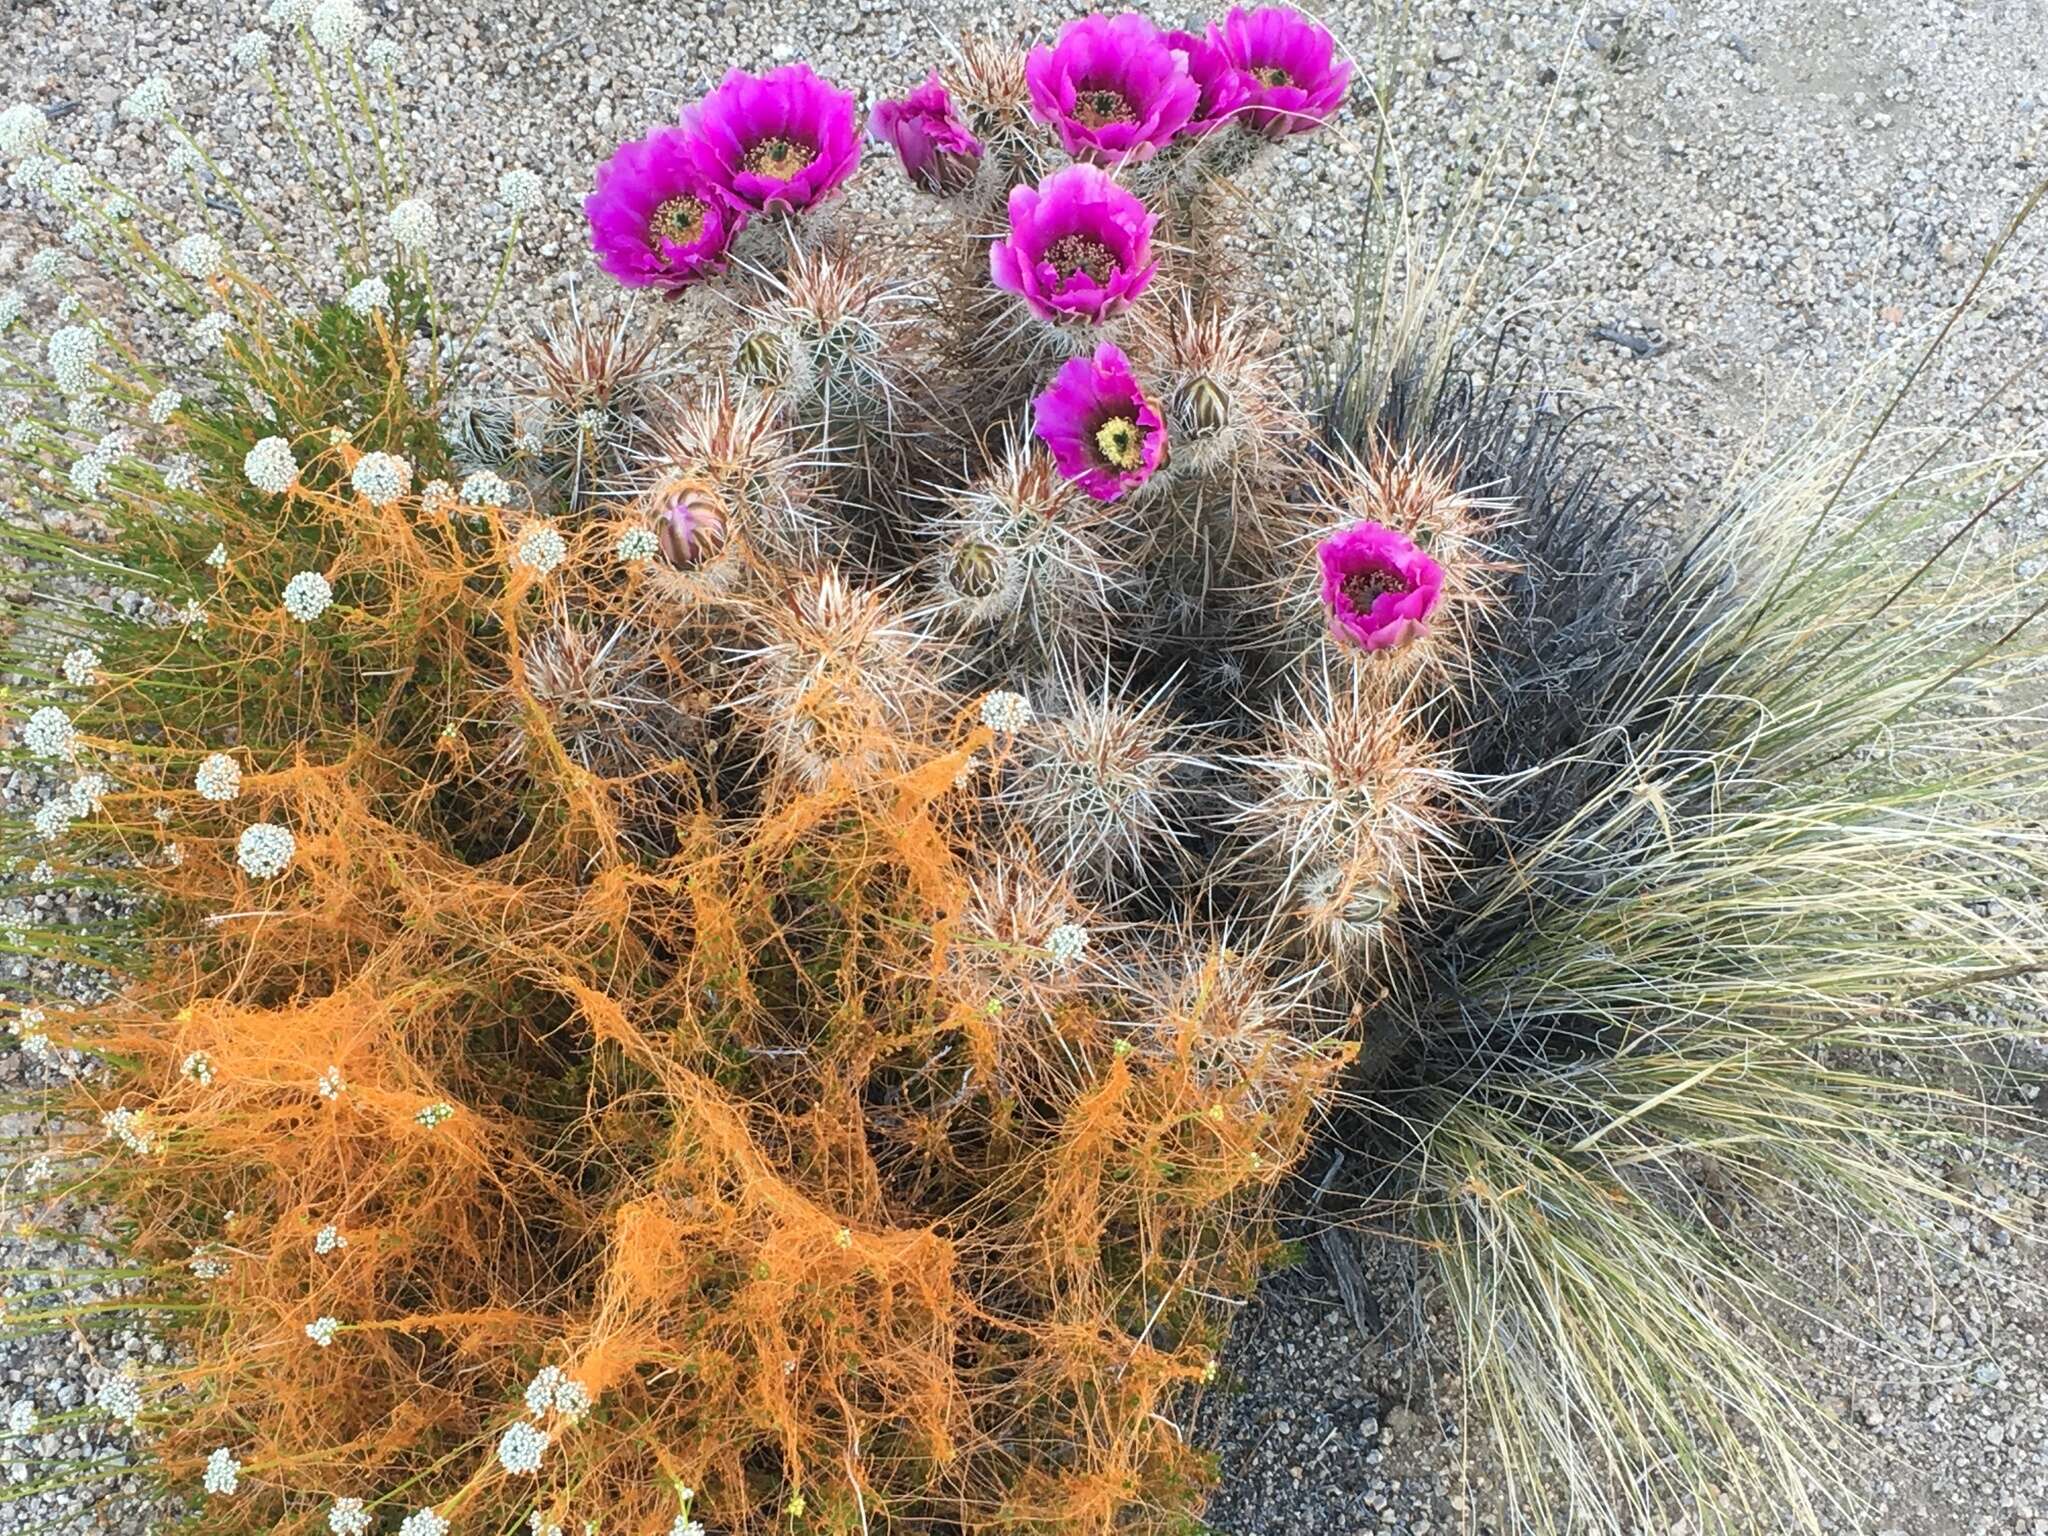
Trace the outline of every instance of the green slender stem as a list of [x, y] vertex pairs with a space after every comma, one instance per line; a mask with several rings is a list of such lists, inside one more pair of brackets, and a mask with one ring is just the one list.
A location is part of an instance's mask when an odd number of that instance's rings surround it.
[[450, 375], [456, 374], [490, 322], [504, 290], [517, 237], [523, 215], [515, 213], [509, 228], [485, 309], [478, 319], [449, 367]]

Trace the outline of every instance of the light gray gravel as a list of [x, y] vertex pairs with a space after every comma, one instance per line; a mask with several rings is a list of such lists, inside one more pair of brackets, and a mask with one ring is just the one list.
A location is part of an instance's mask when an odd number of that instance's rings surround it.
[[[1703, 0], [1683, 5], [1504, 0], [1412, 4], [1404, 32], [1369, 0], [1340, 0], [1327, 19], [1371, 70], [1398, 55], [1409, 71], [1393, 111], [1407, 196], [1424, 225], [1440, 224], [1484, 162], [1504, 150], [1481, 225], [1490, 260], [1479, 292], [1507, 338], [1503, 363], [1595, 413], [1586, 429], [1617, 454], [1623, 480], [1669, 492], [1679, 517], [1702, 506], [1765, 432], [1860, 382], [1881, 395], [1948, 320], [1988, 248], [2048, 168], [2048, 10], [2040, 0]], [[968, 0], [497, 0], [488, 5], [376, 4], [380, 33], [400, 43], [422, 178], [451, 225], [489, 207], [500, 170], [522, 164], [543, 173], [551, 201], [523, 239], [512, 288], [528, 305], [587, 275], [577, 209], [593, 162], [735, 64], [759, 67], [800, 55], [869, 96], [919, 78], [951, 30], [1050, 30], [1068, 8]], [[1233, 1536], [1351, 1536], [1488, 1529], [1487, 1468], [1456, 1438], [1455, 1388], [1423, 1352], [1362, 1340], [1314, 1264], [1277, 1279], [1248, 1311], [1201, 1428], [1221, 1450], [1224, 1481], [1211, 1520]], [[2041, 1355], [2043, 1256], [1968, 1223], [1954, 1234], [1957, 1261], [1932, 1274], [1861, 1270], [1822, 1277], [1849, 1292], [1878, 1295], [1889, 1335], [1866, 1351], [1827, 1346], [1835, 1371], [1814, 1388], [1870, 1437], [1871, 1536], [2048, 1536], [2048, 1361]], [[0, 0], [0, 98], [79, 104], [57, 125], [67, 141], [155, 193], [169, 189], [161, 144], [116, 116], [118, 99], [146, 73], [169, 74], [209, 149], [247, 178], [261, 207], [292, 205], [297, 167], [267, 94], [234, 76], [226, 41], [257, 22], [248, 0]], [[2048, 393], [2037, 350], [2048, 340], [2048, 224], [2024, 233], [1962, 319], [1902, 423], [1956, 420], [1988, 400], [1962, 444], [1981, 453], [2039, 440]], [[1261, 198], [1261, 222], [1294, 252], [1270, 274], [1303, 319], [1342, 308], [1335, 278], [1372, 154], [1358, 91], [1347, 122], [1290, 156]], [[0, 1531], [139, 1530], [139, 1504], [64, 1493], [0, 1509]], [[57, 1410], [95, 1368], [68, 1342], [53, 1353], [0, 1352], [0, 1380]], [[0, 190], [0, 285], [54, 234], [20, 194]], [[2040, 1174], [2001, 1160], [1969, 1171], [2027, 1218], [2044, 1214]], [[482, 289], [494, 251], [456, 252], [457, 298]], [[2038, 496], [2012, 508], [2008, 535], [2035, 541], [2047, 533]], [[65, 977], [15, 975], [14, 991], [62, 992]], [[1387, 1315], [1401, 1314], [1398, 1278], [1380, 1276]], [[6, 923], [66, 920], [42, 908]], [[9, 1058], [0, 1088], [24, 1080]]]

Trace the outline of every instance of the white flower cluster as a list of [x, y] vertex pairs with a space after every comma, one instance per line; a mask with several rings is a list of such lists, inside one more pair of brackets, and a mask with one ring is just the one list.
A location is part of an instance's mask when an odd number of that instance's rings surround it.
[[328, 1512], [328, 1527], [333, 1536], [366, 1536], [373, 1522], [362, 1500], [358, 1498], [338, 1498]]
[[92, 682], [98, 671], [101, 659], [97, 651], [89, 646], [82, 646], [73, 649], [65, 654], [61, 663], [63, 675], [72, 687], [86, 687]]
[[69, 757], [76, 748], [76, 733], [64, 711], [56, 706], [45, 706], [32, 713], [22, 730], [22, 743], [34, 757], [44, 759]]
[[140, 1388], [132, 1376], [123, 1374], [110, 1376], [102, 1382], [95, 1394], [95, 1403], [101, 1410], [120, 1423], [133, 1428], [144, 1406]]
[[395, 68], [400, 58], [400, 49], [397, 43], [389, 38], [378, 38], [371, 41], [364, 49], [361, 56], [365, 66], [374, 71], [389, 71]]
[[705, 1536], [705, 1529], [701, 1523], [691, 1519], [687, 1510], [678, 1513], [672, 1522], [668, 1536]]
[[659, 550], [659, 540], [653, 530], [642, 527], [628, 528], [621, 534], [614, 547], [615, 557], [621, 562], [629, 565], [646, 563], [654, 558]]
[[174, 99], [170, 81], [161, 76], [151, 76], [137, 85], [119, 104], [120, 115], [129, 120], [146, 123], [160, 121], [170, 113]]
[[172, 456], [162, 465], [160, 472], [167, 489], [176, 492], [192, 492], [199, 489], [201, 462], [196, 455], [185, 453]]
[[346, 1086], [342, 1072], [338, 1065], [332, 1065], [321, 1074], [316, 1083], [316, 1090], [321, 1097], [331, 1101], [337, 1099], [345, 1090]]
[[4, 332], [20, 319], [26, 308], [26, 298], [18, 288], [0, 290], [0, 332]]
[[202, 316], [188, 331], [188, 337], [195, 349], [203, 356], [218, 350], [233, 327], [233, 318], [221, 311]]
[[223, 543], [217, 543], [205, 558], [205, 564], [216, 569], [224, 569], [228, 562], [228, 555]]
[[241, 1466], [226, 1447], [211, 1451], [206, 1464], [203, 1479], [204, 1491], [210, 1495], [223, 1496], [233, 1495], [238, 1489]]
[[231, 46], [229, 51], [231, 60], [237, 68], [245, 72], [253, 72], [261, 68], [268, 62], [273, 42], [268, 34], [259, 30], [252, 30], [241, 35]]
[[312, 12], [314, 0], [272, 0], [265, 15], [269, 21], [280, 26], [295, 26], [305, 21]]
[[197, 233], [183, 237], [172, 246], [170, 254], [173, 265], [186, 276], [198, 281], [208, 280], [220, 274], [225, 263], [225, 249], [221, 241], [209, 234]]
[[591, 1406], [590, 1396], [582, 1384], [569, 1376], [558, 1366], [549, 1365], [541, 1368], [525, 1389], [524, 1400], [529, 1413], [535, 1419], [543, 1418], [551, 1411], [574, 1423], [587, 1414]]
[[187, 1054], [181, 1063], [180, 1070], [181, 1077], [196, 1081], [203, 1087], [210, 1087], [214, 1079], [213, 1065], [210, 1057], [205, 1051], [195, 1051]]
[[165, 387], [154, 396], [148, 408], [148, 420], [155, 425], [166, 425], [183, 402], [182, 392], [173, 387]]
[[460, 500], [464, 505], [486, 507], [502, 507], [510, 505], [513, 499], [513, 490], [500, 476], [488, 471], [478, 471], [466, 477], [460, 489]]
[[401, 249], [411, 252], [425, 251], [432, 246], [438, 235], [438, 217], [431, 203], [423, 197], [415, 197], [403, 201], [390, 210], [388, 217], [388, 227], [394, 240]]
[[204, 1281], [212, 1281], [225, 1278], [233, 1271], [230, 1261], [216, 1252], [207, 1251], [195, 1254], [187, 1263], [188, 1270], [197, 1278]]
[[314, 1247], [316, 1254], [324, 1256], [346, 1248], [348, 1240], [334, 1224], [330, 1223], [321, 1227], [315, 1234]]
[[8, 1412], [7, 1423], [9, 1432], [17, 1436], [23, 1436], [33, 1433], [39, 1420], [33, 1401], [22, 1398], [11, 1405]]
[[546, 575], [561, 565], [567, 554], [567, 545], [559, 531], [550, 524], [543, 523], [532, 526], [523, 533], [514, 551], [514, 557], [517, 563], [530, 567], [539, 574]]
[[1063, 969], [1071, 966], [1080, 959], [1088, 947], [1089, 933], [1084, 926], [1072, 923], [1063, 923], [1053, 928], [1047, 935], [1045, 947], [1055, 966]]
[[244, 457], [244, 473], [254, 487], [271, 494], [282, 494], [296, 482], [299, 468], [288, 441], [279, 435], [262, 438]]
[[400, 456], [378, 452], [364, 454], [354, 468], [351, 478], [352, 487], [374, 506], [386, 506], [405, 494], [410, 484], [412, 472], [411, 464]]
[[530, 169], [516, 168], [502, 173], [498, 185], [499, 200], [514, 216], [533, 212], [542, 206], [544, 189], [540, 176]]
[[447, 1536], [449, 1522], [431, 1509], [420, 1509], [405, 1518], [399, 1526], [398, 1536]]
[[85, 501], [97, 498], [104, 485], [105, 477], [113, 466], [109, 456], [95, 450], [74, 461], [68, 471], [69, 484], [76, 495]]
[[[7, 182], [8, 187], [28, 192], [48, 187], [56, 162], [38, 155], [32, 155], [20, 160], [8, 175]], [[32, 279], [38, 276], [33, 258], [28, 272]]]
[[286, 585], [283, 595], [283, 606], [289, 615], [303, 623], [310, 624], [319, 618], [333, 602], [332, 586], [321, 573], [307, 571], [295, 574]]
[[45, 284], [55, 281], [64, 269], [66, 256], [60, 249], [46, 248], [34, 253], [24, 269], [25, 274], [32, 284]]
[[344, 306], [352, 313], [360, 317], [366, 317], [377, 310], [388, 310], [390, 306], [390, 296], [387, 284], [381, 278], [371, 277], [358, 282], [347, 291], [343, 299]]
[[196, 147], [188, 142], [180, 141], [171, 147], [165, 157], [166, 166], [173, 176], [190, 179], [199, 176], [204, 169], [204, 159]]
[[454, 1113], [453, 1106], [445, 1101], [437, 1101], [422, 1107], [414, 1116], [414, 1121], [425, 1129], [434, 1129], [452, 1117]]
[[18, 159], [39, 153], [47, 139], [47, 119], [42, 110], [31, 103], [24, 102], [11, 105], [0, 113], [0, 157]]
[[506, 1472], [515, 1475], [537, 1474], [549, 1438], [546, 1432], [529, 1422], [519, 1421], [510, 1426], [502, 1435], [497, 1447], [498, 1460]]
[[76, 815], [82, 817], [99, 814], [103, 807], [104, 797], [111, 787], [106, 775], [98, 773], [86, 773], [74, 782], [66, 791]]
[[528, 1523], [529, 1536], [564, 1536], [563, 1526], [547, 1521], [538, 1508], [529, 1512]]
[[355, 0], [318, 0], [311, 12], [310, 29], [316, 41], [329, 52], [340, 53], [353, 49], [369, 31], [370, 21]]
[[263, 822], [254, 824], [244, 830], [238, 841], [237, 860], [241, 868], [254, 879], [270, 879], [282, 874], [290, 865], [296, 850], [295, 838], [289, 829], [274, 823]]
[[342, 1325], [338, 1318], [331, 1316], [322, 1316], [305, 1326], [304, 1332], [318, 1347], [324, 1349], [330, 1346]]
[[53, 332], [47, 341], [45, 356], [53, 380], [62, 394], [73, 396], [85, 393], [91, 386], [99, 342], [98, 334], [83, 325], [67, 325]]
[[1028, 699], [1016, 692], [996, 691], [987, 695], [982, 702], [980, 713], [983, 724], [991, 730], [1001, 733], [1013, 733], [1027, 728], [1035, 717]]
[[210, 801], [225, 802], [234, 800], [240, 792], [241, 773], [238, 763], [228, 754], [216, 752], [208, 755], [201, 763], [195, 774], [194, 786], [201, 797]]
[[145, 1156], [155, 1149], [155, 1139], [146, 1122], [145, 1113], [123, 1106], [103, 1113], [100, 1118], [101, 1127], [107, 1136], [118, 1141], [129, 1150]]

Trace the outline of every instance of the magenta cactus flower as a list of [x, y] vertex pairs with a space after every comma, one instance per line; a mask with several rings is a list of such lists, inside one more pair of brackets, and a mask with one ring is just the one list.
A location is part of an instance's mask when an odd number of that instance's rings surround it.
[[1341, 529], [1326, 537], [1318, 547], [1322, 600], [1330, 615], [1334, 635], [1369, 652], [1390, 649], [1419, 638], [1441, 600], [1445, 576], [1443, 568], [1403, 532], [1367, 520]]
[[846, 181], [857, 167], [861, 148], [854, 96], [817, 76], [806, 63], [795, 63], [758, 76], [733, 69], [702, 102], [684, 112], [682, 121], [693, 142], [693, 156], [702, 174], [726, 186], [733, 202], [747, 210], [798, 213], [816, 204]]
[[1211, 36], [1185, 31], [1175, 31], [1165, 34], [1168, 47], [1181, 58], [1198, 92], [1196, 107], [1182, 131], [1183, 137], [1200, 138], [1234, 120], [1250, 95], [1250, 82]]
[[991, 279], [997, 287], [1020, 296], [1035, 315], [1048, 322], [1101, 323], [1127, 310], [1149, 284], [1159, 264], [1151, 256], [1150, 239], [1156, 220], [1143, 202], [1098, 168], [1075, 164], [1048, 175], [1037, 188], [1018, 186], [1009, 193], [1009, 235], [990, 246]]
[[1150, 158], [1182, 129], [1196, 108], [1199, 94], [1185, 62], [1151, 21], [1132, 11], [1112, 18], [1094, 14], [1066, 25], [1053, 45], [1033, 48], [1026, 61], [1026, 80], [1036, 117], [1055, 128], [1066, 151], [1076, 158], [1108, 164]]
[[602, 268], [623, 284], [677, 289], [723, 270], [730, 241], [745, 223], [746, 213], [732, 206], [721, 183], [700, 171], [693, 157], [690, 137], [677, 128], [657, 128], [645, 139], [623, 143], [595, 173], [595, 192], [584, 201], [593, 247]]
[[1061, 472], [1096, 500], [1112, 501], [1143, 484], [1164, 462], [1166, 447], [1164, 420], [1156, 404], [1145, 394], [1121, 348], [1103, 342], [1090, 357], [1070, 358], [1048, 388], [1034, 399], [1034, 426]]
[[975, 181], [985, 148], [955, 112], [950, 96], [935, 70], [903, 99], [883, 99], [873, 108], [869, 120], [869, 134], [894, 148], [909, 180], [921, 190], [943, 196], [963, 192]]
[[1352, 63], [1336, 58], [1334, 38], [1324, 26], [1288, 6], [1269, 6], [1250, 11], [1234, 6], [1222, 23], [1210, 23], [1206, 39], [1243, 78], [1246, 94], [1241, 116], [1252, 129], [1272, 139], [1315, 129], [1328, 119], [1342, 103], [1352, 75]]

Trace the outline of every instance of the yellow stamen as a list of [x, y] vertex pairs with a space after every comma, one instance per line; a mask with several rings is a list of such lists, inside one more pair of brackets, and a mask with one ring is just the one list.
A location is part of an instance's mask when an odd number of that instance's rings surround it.
[[818, 152], [809, 146], [784, 137], [775, 136], [760, 140], [748, 149], [742, 159], [744, 170], [775, 181], [788, 182], [814, 162]]
[[666, 200], [657, 207], [649, 221], [649, 239], [656, 248], [663, 242], [680, 246], [693, 245], [703, 237], [708, 209], [702, 201], [684, 193]]
[[1118, 469], [1129, 472], [1141, 469], [1144, 463], [1145, 430], [1130, 417], [1112, 416], [1103, 422], [1095, 433], [1095, 445], [1105, 462]]

